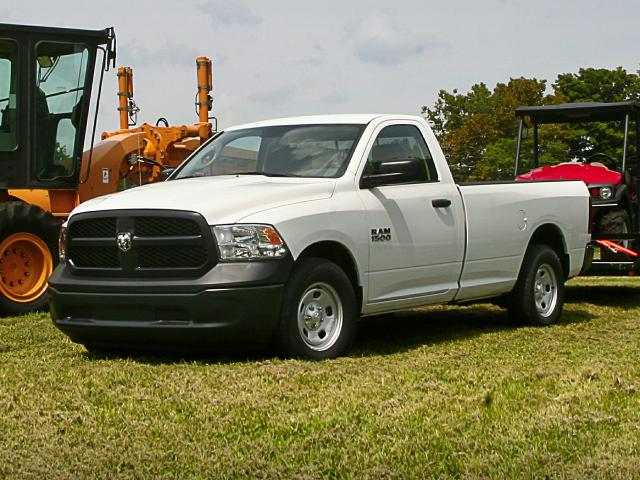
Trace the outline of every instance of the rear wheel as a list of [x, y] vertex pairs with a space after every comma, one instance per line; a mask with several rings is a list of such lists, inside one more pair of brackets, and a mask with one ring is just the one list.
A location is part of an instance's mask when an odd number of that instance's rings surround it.
[[[631, 224], [629, 214], [624, 210], [610, 210], [602, 215], [598, 222], [596, 229], [597, 233], [611, 234], [613, 235], [618, 233], [627, 234], [631, 231]], [[604, 261], [620, 261], [620, 255], [613, 252], [606, 248], [602, 248], [601, 259]], [[626, 248], [631, 248], [631, 240], [622, 240], [622, 241], [611, 238], [615, 241]]]
[[509, 298], [508, 307], [508, 313], [510, 318], [514, 323], [544, 326], [556, 323], [559, 319], [562, 311], [564, 299], [564, 275], [558, 254], [549, 246], [536, 244], [529, 247], [526, 255], [515, 287]]
[[316, 360], [334, 358], [347, 353], [356, 331], [356, 300], [353, 288], [349, 279], [342, 269], [332, 262], [318, 258], [309, 258], [301, 261], [295, 268], [285, 290], [281, 321], [277, 335], [281, 349], [285, 355]]
[[0, 205], [0, 313], [7, 315], [18, 315], [45, 308], [47, 304], [48, 279], [57, 263], [57, 237], [60, 223], [51, 215], [36, 206], [20, 202], [8, 202]]

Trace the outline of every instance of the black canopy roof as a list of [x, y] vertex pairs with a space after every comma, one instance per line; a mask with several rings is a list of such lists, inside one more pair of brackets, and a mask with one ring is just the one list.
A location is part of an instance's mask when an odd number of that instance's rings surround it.
[[566, 123], [577, 122], [623, 120], [628, 113], [632, 118], [640, 113], [640, 101], [631, 100], [633, 101], [615, 102], [610, 103], [598, 102], [568, 103], [555, 105], [541, 106], [522, 106], [516, 108], [516, 116], [521, 117], [528, 116], [533, 123], [541, 124], [548, 123]]
[[82, 37], [88, 39], [92, 39], [94, 43], [101, 44], [108, 43], [112, 35], [112, 29], [110, 28], [95, 30], [70, 28], [41, 26], [33, 25], [24, 25], [0, 23], [0, 34], [23, 33], [61, 35], [75, 37]]

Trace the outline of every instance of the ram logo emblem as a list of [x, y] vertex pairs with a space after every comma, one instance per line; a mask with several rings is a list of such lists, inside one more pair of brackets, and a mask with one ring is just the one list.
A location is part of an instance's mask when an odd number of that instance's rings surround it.
[[117, 234], [116, 240], [118, 249], [123, 252], [127, 252], [131, 249], [133, 244], [132, 239], [132, 234], [129, 232], [122, 232]]
[[375, 228], [371, 230], [371, 241], [376, 242], [391, 241], [391, 228]]

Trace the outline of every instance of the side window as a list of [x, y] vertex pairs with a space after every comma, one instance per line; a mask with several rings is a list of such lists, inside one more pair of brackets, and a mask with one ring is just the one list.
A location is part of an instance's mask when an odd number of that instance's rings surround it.
[[379, 172], [379, 164], [386, 161], [416, 158], [422, 160], [425, 164], [425, 182], [433, 182], [438, 181], [437, 172], [431, 155], [424, 139], [418, 128], [412, 125], [393, 125], [384, 128], [378, 136], [370, 152], [365, 170], [366, 174], [374, 174]]
[[17, 77], [17, 46], [13, 41], [7, 40], [0, 40], [0, 151], [11, 151], [17, 149], [17, 99], [16, 95]]
[[89, 54], [85, 45], [47, 42], [42, 42], [36, 45], [36, 80], [34, 109], [36, 145], [36, 161], [37, 177], [43, 181], [72, 175], [75, 167], [74, 160], [79, 153], [75, 149], [81, 149], [82, 145], [78, 140], [78, 131], [83, 105], [83, 97]]

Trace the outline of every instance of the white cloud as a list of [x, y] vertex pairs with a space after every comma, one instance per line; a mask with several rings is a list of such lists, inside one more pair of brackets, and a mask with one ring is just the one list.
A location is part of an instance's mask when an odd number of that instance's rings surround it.
[[346, 38], [353, 42], [356, 56], [362, 61], [374, 63], [384, 66], [390, 66], [397, 65], [413, 58], [418, 58], [422, 56], [428, 51], [432, 51], [447, 48], [448, 44], [436, 41], [418, 31], [403, 28], [396, 20], [389, 16], [379, 13], [374, 13], [357, 22], [347, 25]]
[[320, 99], [322, 103], [333, 104], [343, 104], [348, 102], [352, 98], [343, 92], [335, 90]]
[[167, 43], [163, 45], [155, 45], [152, 47], [147, 47], [136, 44], [130, 45], [126, 45], [119, 49], [118, 56], [118, 65], [125, 63], [135, 67], [153, 65], [168, 65], [184, 67], [192, 65], [195, 71], [195, 62], [197, 57], [203, 53], [191, 46], [180, 43]]
[[292, 98], [296, 93], [299, 88], [294, 85], [285, 86], [249, 94], [247, 97], [250, 101], [264, 105], [275, 105], [290, 102]]
[[239, 25], [257, 25], [263, 21], [262, 17], [256, 14], [242, 2], [238, 0], [212, 0], [204, 4], [200, 5], [200, 9], [208, 16], [212, 25], [216, 26], [225, 25], [227, 26], [236, 24]]

